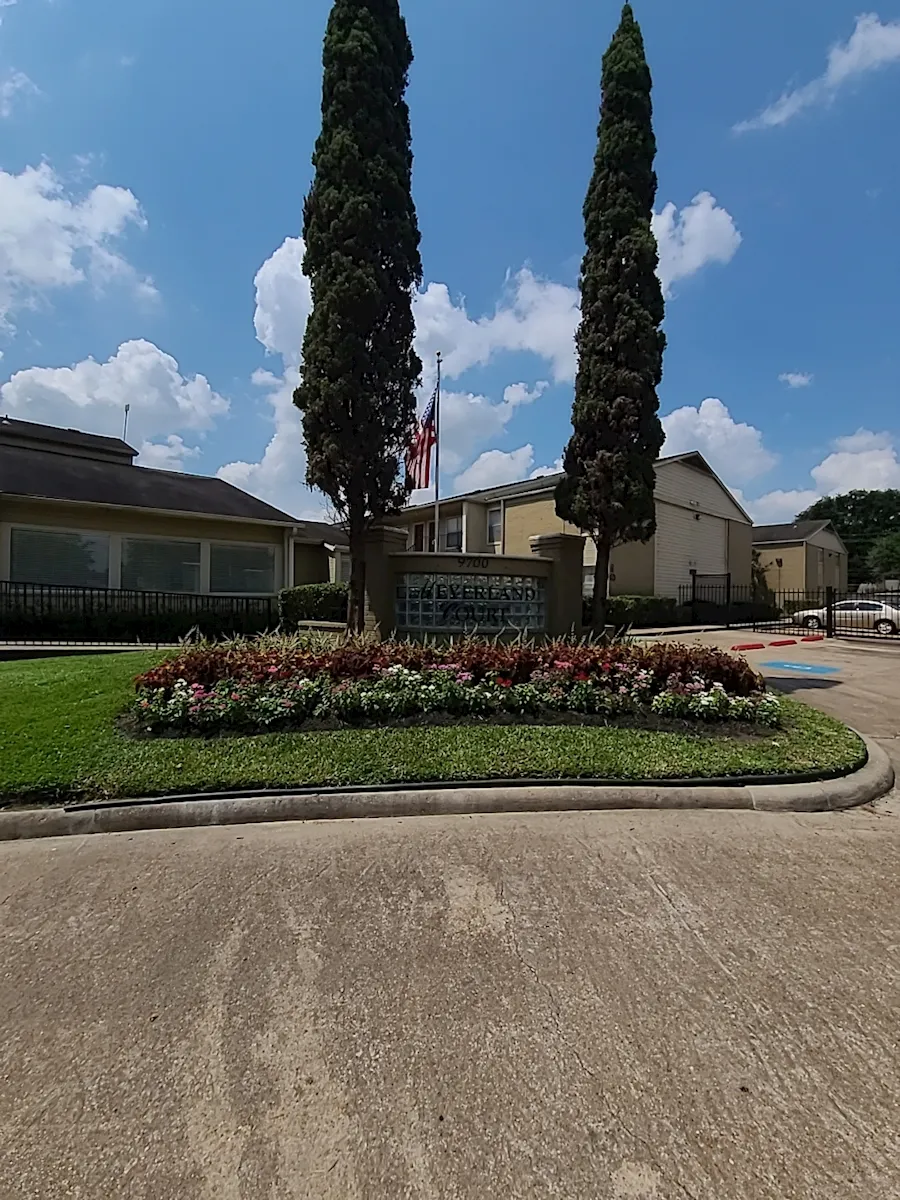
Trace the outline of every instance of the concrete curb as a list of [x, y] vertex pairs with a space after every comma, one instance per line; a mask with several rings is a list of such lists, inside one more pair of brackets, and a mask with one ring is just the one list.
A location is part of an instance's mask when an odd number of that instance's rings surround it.
[[738, 809], [775, 812], [832, 811], [861, 805], [881, 797], [893, 787], [895, 773], [885, 752], [872, 740], [864, 738], [868, 752], [867, 764], [848, 776], [814, 783], [713, 786], [573, 785], [465, 787], [327, 794], [265, 795], [235, 799], [202, 799], [77, 810], [43, 809], [0, 814], [0, 841], [48, 837], [283, 821], [533, 812], [592, 811], [623, 809]]

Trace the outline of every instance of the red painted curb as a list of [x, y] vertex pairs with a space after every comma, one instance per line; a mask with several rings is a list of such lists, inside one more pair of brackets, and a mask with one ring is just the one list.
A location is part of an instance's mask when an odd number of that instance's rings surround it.
[[753, 643], [751, 644], [739, 644], [731, 647], [731, 651], [743, 651], [750, 650], [765, 649], [766, 647], [764, 643]]
[[797, 638], [790, 638], [792, 639], [787, 639], [772, 641], [769, 645], [773, 647], [779, 647], [797, 644]]
[[825, 640], [824, 635], [820, 634], [818, 635], [810, 635], [802, 637], [801, 641], [805, 643], [814, 642], [819, 642]]

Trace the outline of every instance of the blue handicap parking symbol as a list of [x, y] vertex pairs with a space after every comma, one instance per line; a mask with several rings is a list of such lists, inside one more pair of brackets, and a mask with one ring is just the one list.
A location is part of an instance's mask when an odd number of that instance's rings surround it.
[[821, 664], [813, 664], [785, 661], [769, 661], [761, 664], [762, 667], [775, 670], [817, 675], [829, 675], [841, 672], [840, 668]]

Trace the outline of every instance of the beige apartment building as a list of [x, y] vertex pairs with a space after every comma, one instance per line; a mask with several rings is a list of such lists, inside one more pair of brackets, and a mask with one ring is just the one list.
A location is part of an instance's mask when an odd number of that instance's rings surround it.
[[[691, 586], [692, 576], [731, 576], [734, 586], [747, 586], [751, 583], [752, 520], [698, 452], [659, 459], [656, 465], [656, 503], [657, 531], [647, 544], [631, 543], [616, 548], [612, 554], [610, 585], [611, 594], [679, 596], [680, 589]], [[531, 536], [547, 533], [578, 533], [555, 514], [554, 489], [561, 476], [557, 474], [449, 498], [441, 502], [438, 550], [463, 555], [528, 555]], [[409, 508], [389, 522], [408, 530], [408, 549], [424, 551], [434, 549], [434, 505], [421, 505]], [[592, 588], [595, 549], [590, 539], [585, 544], [584, 571], [586, 593]]]
[[841, 592], [848, 589], [848, 550], [828, 520], [806, 520], [793, 523], [755, 527], [753, 531], [753, 545], [765, 574], [768, 585], [775, 591], [817, 591], [830, 586]]
[[323, 523], [301, 522], [220, 479], [135, 466], [136, 451], [122, 440], [3, 417], [0, 421], [0, 583], [229, 596], [274, 596], [284, 585], [328, 579], [330, 548], [346, 541], [341, 532]]

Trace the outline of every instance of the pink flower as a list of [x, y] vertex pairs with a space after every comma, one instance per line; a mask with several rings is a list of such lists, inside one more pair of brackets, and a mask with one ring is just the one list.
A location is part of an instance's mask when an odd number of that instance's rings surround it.
[[274, 674], [278, 672], [279, 668], [276, 664], [268, 668], [268, 674]]
[[473, 678], [472, 673], [463, 671], [457, 675], [456, 680], [459, 683], [466, 683], [470, 682]]
[[231, 700], [236, 702], [241, 700], [241, 696], [236, 692], [232, 692], [230, 698]]

